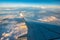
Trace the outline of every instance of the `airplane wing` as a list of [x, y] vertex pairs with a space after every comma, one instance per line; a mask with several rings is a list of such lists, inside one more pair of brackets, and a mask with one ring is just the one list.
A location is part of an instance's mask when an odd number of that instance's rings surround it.
[[60, 40], [60, 26], [50, 24], [42, 23], [35, 22], [29, 21], [31, 22], [26, 21], [26, 24], [28, 28], [28, 40], [57, 40], [55, 39], [59, 40], [58, 39]]

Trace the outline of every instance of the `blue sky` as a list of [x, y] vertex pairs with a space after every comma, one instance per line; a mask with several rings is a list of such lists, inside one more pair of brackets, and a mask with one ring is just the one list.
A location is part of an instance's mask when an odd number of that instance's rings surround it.
[[0, 3], [25, 3], [29, 4], [27, 3], [32, 4], [48, 4], [59, 5], [60, 4], [60, 0], [0, 0]]

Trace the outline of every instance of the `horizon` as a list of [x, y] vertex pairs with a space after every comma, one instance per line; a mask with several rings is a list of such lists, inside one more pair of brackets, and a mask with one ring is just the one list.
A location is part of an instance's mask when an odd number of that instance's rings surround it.
[[55, 7], [56, 8], [60, 8], [60, 5], [55, 5], [51, 4], [53, 5], [49, 4], [28, 4], [24, 3], [26, 4], [22, 3], [0, 3], [0, 8], [4, 8], [15, 7], [43, 7], [48, 8], [46, 7], [51, 8], [49, 7], [54, 8]]

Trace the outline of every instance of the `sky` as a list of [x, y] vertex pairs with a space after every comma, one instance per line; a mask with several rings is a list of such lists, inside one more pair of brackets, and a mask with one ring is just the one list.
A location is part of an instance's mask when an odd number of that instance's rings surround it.
[[0, 3], [29, 3], [32, 4], [30, 3], [37, 4], [60, 4], [60, 0], [0, 0]]
[[16, 5], [14, 4], [19, 4], [23, 5], [27, 4], [28, 5], [56, 5], [60, 6], [60, 0], [0, 0], [0, 7], [2, 4], [6, 5], [4, 4], [8, 4], [8, 6], [11, 4]]

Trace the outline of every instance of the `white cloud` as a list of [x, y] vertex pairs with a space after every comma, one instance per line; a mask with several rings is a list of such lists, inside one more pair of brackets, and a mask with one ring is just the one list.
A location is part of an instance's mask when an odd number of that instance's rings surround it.
[[1, 16], [2, 19], [9, 18], [16, 18], [17, 15], [8, 15], [4, 16]]
[[3, 40], [5, 38], [3, 37], [2, 36], [0, 40]]
[[9, 38], [5, 39], [8, 40], [9, 40]]
[[[35, 16], [34, 12], [32, 12], [22, 11], [20, 14], [20, 18], [24, 18], [22, 17], [26, 18], [26, 17], [30, 18]], [[21, 16], [22, 13], [23, 16]]]
[[50, 22], [57, 21], [59, 19], [54, 16], [49, 16], [51, 17], [46, 17], [45, 19], [45, 17], [41, 19], [37, 19], [40, 21], [45, 22]]
[[9, 25], [6, 27], [8, 30], [7, 29], [8, 33], [5, 32], [1, 35], [5, 38], [10, 37], [14, 34], [14, 38], [16, 38], [16, 39], [20, 36], [26, 34], [27, 34], [27, 25], [26, 27], [25, 23], [21, 23], [17, 24], [13, 25], [14, 24]]
[[39, 12], [40, 14], [43, 13], [41, 14], [47, 13], [47, 10], [43, 10]]
[[8, 37], [12, 35], [9, 33], [3, 33], [2, 36], [4, 37]]

